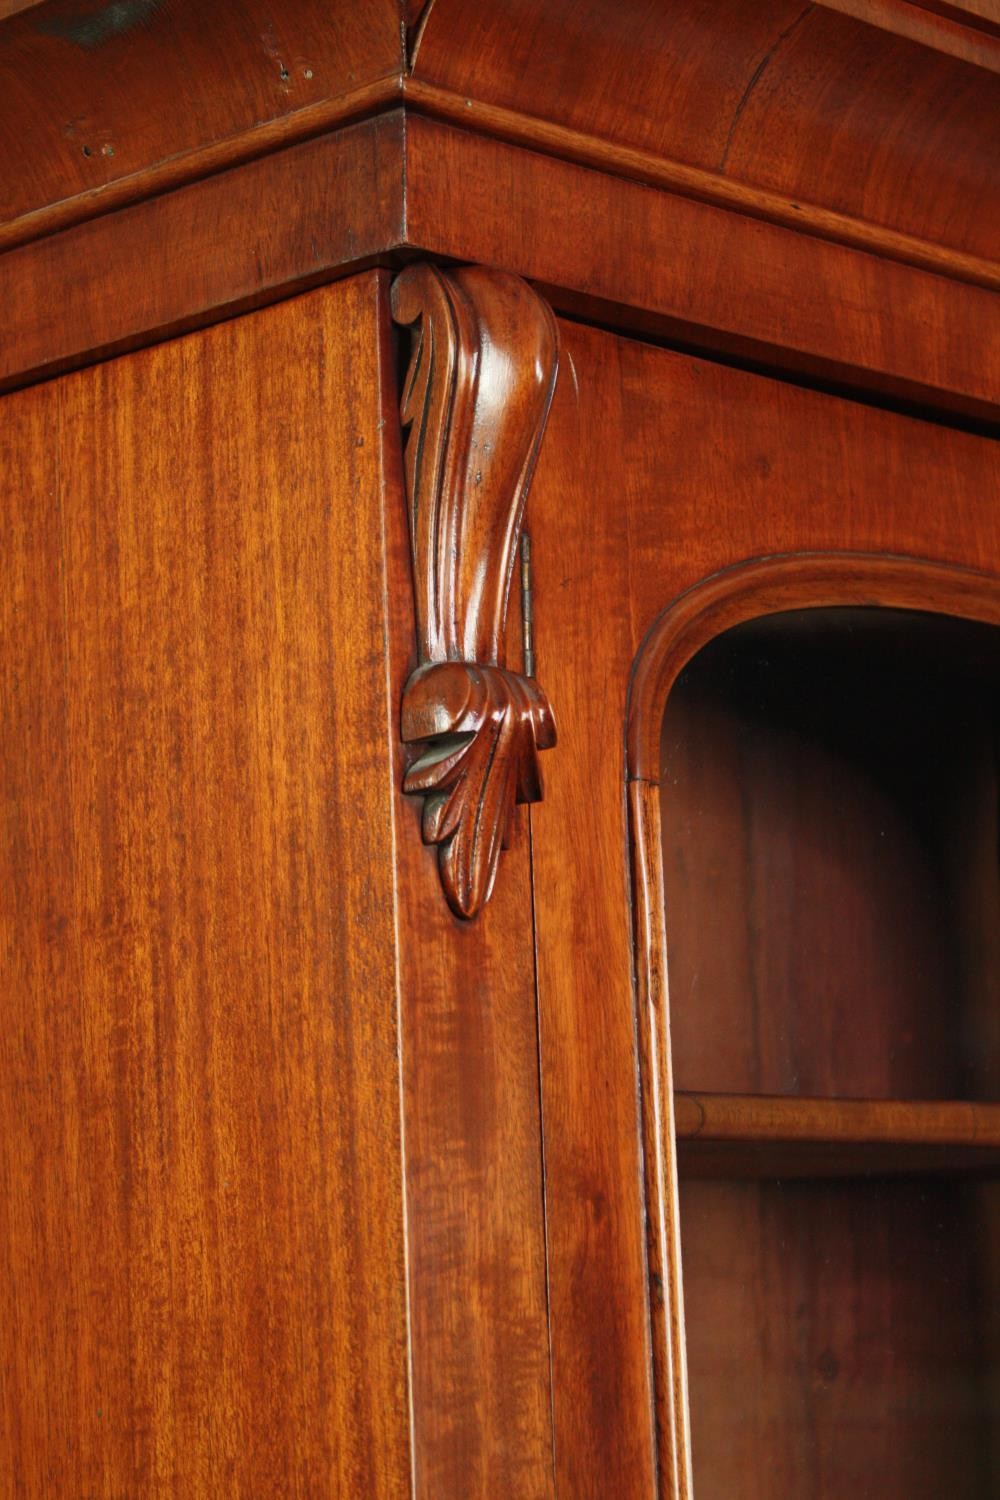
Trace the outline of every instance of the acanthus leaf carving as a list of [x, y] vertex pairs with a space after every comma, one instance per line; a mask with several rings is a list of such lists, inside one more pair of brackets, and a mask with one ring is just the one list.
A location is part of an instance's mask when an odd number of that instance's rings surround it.
[[451, 908], [465, 919], [476, 915], [492, 891], [501, 849], [507, 843], [515, 804], [542, 798], [538, 752], [555, 744], [555, 722], [544, 691], [534, 679], [507, 668], [504, 639], [507, 605], [527, 496], [555, 385], [558, 356], [557, 329], [551, 310], [523, 281], [513, 275], [472, 267], [446, 272], [424, 263], [403, 270], [392, 288], [395, 321], [415, 327], [401, 410], [407, 433], [405, 464], [415, 585], [419, 664], [403, 691], [402, 739], [423, 747], [405, 775], [404, 791], [424, 796], [423, 838], [438, 847], [441, 880]]

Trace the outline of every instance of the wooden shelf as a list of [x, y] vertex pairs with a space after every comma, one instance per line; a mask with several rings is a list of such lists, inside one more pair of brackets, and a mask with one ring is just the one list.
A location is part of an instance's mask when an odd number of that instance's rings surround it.
[[768, 1177], [871, 1176], [906, 1173], [1000, 1173], [1000, 1103], [836, 1099], [677, 1092], [674, 1103], [679, 1165], [682, 1177]]

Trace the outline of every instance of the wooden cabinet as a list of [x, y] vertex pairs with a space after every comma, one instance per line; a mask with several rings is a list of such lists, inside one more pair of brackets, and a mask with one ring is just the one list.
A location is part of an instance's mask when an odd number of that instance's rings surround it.
[[278, 19], [251, 0], [102, 7], [0, 0], [0, 141], [0, 277], [7, 317], [0, 362], [0, 1490], [18, 1497], [335, 1497], [339, 1500], [848, 1500], [985, 1500], [1000, 1487], [1000, 624], [999, 20], [987, 5], [611, 3], [286, 5]]

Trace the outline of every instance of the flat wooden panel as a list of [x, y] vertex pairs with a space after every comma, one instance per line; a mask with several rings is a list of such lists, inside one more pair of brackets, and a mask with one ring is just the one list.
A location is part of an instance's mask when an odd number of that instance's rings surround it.
[[[531, 811], [535, 901], [557, 1476], [561, 1492], [583, 1500], [645, 1500], [656, 1492], [636, 1068], [637, 1064], [622, 763], [622, 733], [630, 656], [627, 511], [618, 498], [629, 474], [600, 453], [598, 428], [616, 444], [628, 419], [621, 384], [630, 353], [628, 344], [586, 333], [587, 362], [581, 370], [578, 331], [562, 324], [561, 372], [528, 506], [535, 587], [536, 675], [554, 707], [559, 744], [542, 758], [545, 800]], [[601, 422], [582, 407], [587, 398], [601, 402]], [[602, 487], [614, 466], [614, 489]]]
[[384, 647], [379, 303], [374, 276], [7, 399], [3, 425], [2, 909], [5, 1023], [0, 1033], [3, 1489], [13, 1495], [404, 1496], [409, 1480], [390, 773]]

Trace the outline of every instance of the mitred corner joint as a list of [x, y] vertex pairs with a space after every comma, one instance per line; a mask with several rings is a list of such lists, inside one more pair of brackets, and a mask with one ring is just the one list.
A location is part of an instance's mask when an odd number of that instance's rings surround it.
[[416, 602], [419, 665], [404, 687], [401, 737], [422, 747], [404, 779], [404, 791], [424, 796], [423, 840], [438, 847], [441, 879], [450, 907], [462, 918], [474, 918], [490, 895], [516, 803], [541, 800], [538, 752], [556, 743], [554, 717], [543, 690], [533, 678], [506, 668], [504, 638], [508, 595], [517, 555], [525, 501], [543, 434], [557, 375], [558, 337], [552, 310], [515, 275], [475, 267], [446, 272], [423, 262], [404, 269], [392, 287], [394, 320], [415, 327], [400, 415], [407, 434], [405, 466]]

